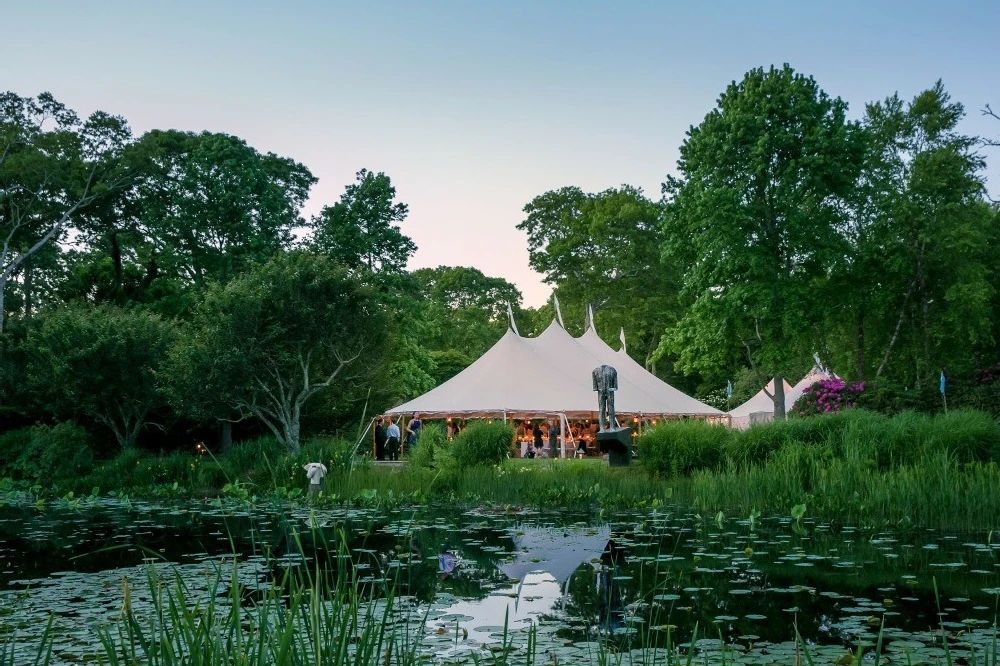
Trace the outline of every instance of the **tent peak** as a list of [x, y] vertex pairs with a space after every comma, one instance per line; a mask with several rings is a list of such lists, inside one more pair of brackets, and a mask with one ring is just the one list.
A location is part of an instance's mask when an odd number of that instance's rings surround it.
[[509, 327], [516, 335], [520, 335], [515, 322], [511, 305], [508, 301], [507, 306], [507, 311], [509, 319]]

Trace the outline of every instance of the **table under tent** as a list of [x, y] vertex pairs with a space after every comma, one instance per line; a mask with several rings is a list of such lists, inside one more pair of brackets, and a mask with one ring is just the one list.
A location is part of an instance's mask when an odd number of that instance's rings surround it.
[[653, 375], [622, 351], [617, 351], [604, 342], [591, 324], [580, 338], [574, 338], [555, 319], [544, 332], [533, 338], [523, 337], [511, 326], [498, 342], [462, 372], [430, 391], [388, 411], [386, 415], [394, 420], [405, 419], [415, 414], [421, 418], [441, 419], [501, 418], [507, 421], [544, 419], [559, 427], [559, 455], [567, 458], [567, 432], [571, 420], [597, 422], [597, 395], [592, 389], [592, 372], [595, 367], [606, 364], [617, 368], [618, 387], [614, 397], [616, 414], [621, 425], [636, 425], [653, 420], [689, 417], [721, 422], [728, 418], [724, 413], [687, 395]]
[[[744, 403], [730, 411], [731, 421], [731, 427], [739, 429], [745, 429], [756, 423], [762, 423], [773, 420], [774, 408], [772, 398], [766, 393], [774, 393], [774, 379], [756, 394]], [[787, 381], [783, 380], [786, 412], [790, 410], [807, 389], [817, 382], [837, 376], [816, 364], [800, 381], [793, 386], [789, 385]]]

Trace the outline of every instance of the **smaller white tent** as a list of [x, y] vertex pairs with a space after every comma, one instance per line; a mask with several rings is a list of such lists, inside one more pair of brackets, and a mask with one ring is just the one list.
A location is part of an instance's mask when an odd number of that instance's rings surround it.
[[[774, 406], [772, 398], [767, 395], [763, 387], [758, 393], [736, 408], [730, 411], [732, 428], [746, 429], [753, 423], [766, 421], [773, 418]], [[786, 406], [790, 406], [789, 397], [794, 389], [783, 379], [783, 387], [786, 400]], [[766, 386], [766, 391], [773, 395], [775, 390], [775, 383], [773, 379]]]
[[[745, 429], [753, 424], [773, 420], [773, 401], [763, 389], [738, 407], [730, 411], [732, 428]], [[794, 387], [789, 385], [787, 381], [782, 380], [784, 389], [786, 413], [791, 409], [806, 390], [817, 382], [837, 376], [817, 364]], [[773, 395], [775, 385], [773, 380], [766, 385], [766, 390]]]
[[836, 375], [819, 366], [814, 366], [807, 375], [794, 386], [790, 392], [786, 391], [786, 405], [789, 410], [806, 390], [819, 381], [835, 378]]

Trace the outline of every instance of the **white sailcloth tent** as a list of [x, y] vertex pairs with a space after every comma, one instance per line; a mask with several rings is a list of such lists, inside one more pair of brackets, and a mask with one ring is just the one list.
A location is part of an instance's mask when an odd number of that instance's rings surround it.
[[[773, 400], [762, 390], [738, 407], [730, 411], [732, 428], [746, 429], [753, 423], [769, 421], [773, 418]], [[786, 412], [791, 409], [804, 392], [815, 383], [837, 376], [816, 364], [794, 387], [789, 385], [787, 381], [782, 380], [784, 389]], [[766, 386], [767, 391], [773, 395], [775, 385], [773, 379]]]
[[603, 343], [591, 327], [582, 338], [573, 338], [554, 320], [549, 327], [536, 338], [524, 338], [510, 328], [497, 343], [471, 365], [451, 379], [428, 392], [388, 411], [390, 415], [418, 414], [427, 417], [461, 416], [470, 417], [549, 417], [560, 415], [570, 418], [594, 418], [598, 399], [592, 389], [592, 369], [603, 364], [613, 365], [618, 373], [618, 389], [615, 395], [616, 413], [656, 417], [685, 416], [723, 419], [723, 412], [690, 397], [654, 376], [632, 360]]
[[790, 392], [786, 392], [786, 404], [789, 410], [806, 390], [814, 384], [820, 381], [837, 377], [835, 374], [817, 365], [815, 365], [806, 376], [793, 387]]
[[[767, 395], [763, 387], [759, 392], [742, 404], [729, 412], [732, 427], [739, 429], [747, 429], [752, 423], [766, 421], [773, 418], [774, 406], [772, 398]], [[793, 389], [788, 382], [782, 379], [783, 388], [786, 399], [786, 405], [790, 406], [789, 398]], [[773, 379], [764, 388], [773, 395], [775, 388], [775, 383]]]

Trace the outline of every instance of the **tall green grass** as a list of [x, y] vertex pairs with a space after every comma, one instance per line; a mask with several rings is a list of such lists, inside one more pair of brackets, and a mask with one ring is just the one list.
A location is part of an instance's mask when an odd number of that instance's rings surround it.
[[690, 483], [676, 482], [677, 501], [689, 503], [699, 511], [745, 514], [755, 510], [787, 515], [792, 506], [806, 504], [809, 514], [820, 519], [870, 523], [903, 522], [929, 527], [992, 528], [1000, 515], [1000, 495], [995, 490], [1000, 479], [1000, 425], [990, 414], [960, 410], [937, 416], [904, 412], [891, 417], [862, 410], [849, 410], [841, 414], [810, 418], [797, 418], [757, 425], [745, 431], [719, 432], [719, 427], [693, 422], [664, 424], [641, 438], [638, 445], [644, 466], [661, 476], [689, 473]]

